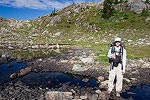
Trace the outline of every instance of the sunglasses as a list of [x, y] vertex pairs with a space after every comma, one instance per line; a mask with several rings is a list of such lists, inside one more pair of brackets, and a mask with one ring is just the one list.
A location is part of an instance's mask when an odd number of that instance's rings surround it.
[[119, 43], [117, 42], [122, 43], [119, 41], [115, 41], [115, 43]]

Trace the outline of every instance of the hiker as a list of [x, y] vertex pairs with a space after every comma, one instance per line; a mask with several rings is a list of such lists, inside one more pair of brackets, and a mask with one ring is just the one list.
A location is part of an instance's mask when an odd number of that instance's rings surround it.
[[[116, 96], [118, 96], [119, 98], [120, 94], [120, 93], [122, 89], [123, 77], [124, 72], [125, 74], [126, 58], [126, 51], [124, 45], [121, 41], [121, 38], [117, 37], [110, 48], [108, 54], [108, 56], [110, 60], [110, 64], [109, 77], [108, 89], [108, 93], [110, 94], [114, 88], [115, 85], [116, 92]], [[116, 77], [116, 82], [114, 82], [114, 81]]]

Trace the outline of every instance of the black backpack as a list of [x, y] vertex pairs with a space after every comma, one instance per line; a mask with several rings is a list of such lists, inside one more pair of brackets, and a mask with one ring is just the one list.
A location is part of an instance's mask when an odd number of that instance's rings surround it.
[[[119, 58], [115, 60], [114, 60], [110, 58], [109, 59], [109, 63], [115, 62], [115, 63], [119, 62], [117, 63], [121, 62], [119, 59], [123, 60], [122, 59], [123, 53], [123, 49], [125, 49], [125, 45], [122, 41], [120, 45], [121, 47], [120, 52], [118, 52], [122, 55], [120, 57], [122, 58]], [[115, 53], [115, 42], [113, 42], [111, 43], [109, 48], [111, 48], [111, 52], [112, 54]]]

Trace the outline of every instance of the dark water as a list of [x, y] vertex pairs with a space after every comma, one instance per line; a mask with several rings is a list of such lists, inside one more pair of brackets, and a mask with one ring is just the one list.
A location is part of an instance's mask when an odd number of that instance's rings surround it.
[[125, 99], [133, 98], [131, 99], [136, 100], [150, 100], [150, 85], [139, 85], [141, 86], [137, 86], [130, 89], [126, 92], [122, 93], [121, 96]]
[[8, 63], [0, 64], [0, 83], [2, 83], [10, 81], [9, 77], [12, 73], [17, 72], [21, 69], [26, 67], [28, 65], [26, 63], [20, 62], [10, 62], [12, 63]]
[[[25, 76], [24, 77], [15, 79], [16, 82], [17, 80], [21, 81], [30, 87], [37, 88], [37, 87], [50, 88], [58, 88], [62, 86], [64, 84], [66, 84], [70, 86], [74, 86], [87, 87], [98, 87], [98, 85], [96, 81], [96, 79], [92, 78], [88, 79], [87, 82], [85, 82], [82, 80], [86, 78], [84, 77], [79, 76], [75, 76], [68, 74], [66, 74], [58, 72], [40, 72], [38, 73], [32, 72], [30, 73]], [[4, 63], [6, 64], [1, 64], [0, 67], [0, 84], [3, 83], [10, 82], [9, 76], [13, 73], [17, 72], [21, 69], [26, 67], [27, 65], [27, 64], [20, 62], [21, 63], [17, 62], [12, 62], [8, 64]]]
[[[28, 86], [32, 88], [42, 87], [43, 88], [57, 88], [61, 87], [65, 84], [68, 84], [66, 85], [74, 87], [76, 86], [88, 88], [90, 87], [94, 88], [98, 88], [99, 85], [97, 84], [96, 79], [92, 78], [89, 78], [86, 82], [82, 80], [88, 78], [86, 77], [76, 76], [62, 73], [58, 72], [42, 72], [38, 73], [32, 72], [21, 78], [15, 79], [21, 81], [27, 85]], [[125, 99], [133, 98], [131, 99], [134, 100], [150, 100], [150, 85], [142, 85], [134, 87], [131, 88], [127, 91], [122, 93], [121, 96]], [[27, 64], [20, 62], [12, 62], [8, 64], [1, 64], [0, 67], [0, 83], [10, 82], [9, 76], [13, 73], [19, 71], [21, 69], [26, 67], [27, 65]]]
[[96, 81], [97, 80], [93, 78], [93, 79], [86, 80], [88, 81], [86, 82], [83, 81], [84, 77], [79, 76], [75, 76], [62, 73], [58, 72], [51, 72], [35, 73], [33, 72], [29, 74], [22, 78], [21, 81], [25, 82], [28, 86], [33, 87], [43, 86], [41, 87], [46, 88], [44, 87], [51, 88], [58, 88], [62, 86], [64, 84], [66, 84], [70, 86], [74, 86], [87, 87], [98, 87], [98, 85]]

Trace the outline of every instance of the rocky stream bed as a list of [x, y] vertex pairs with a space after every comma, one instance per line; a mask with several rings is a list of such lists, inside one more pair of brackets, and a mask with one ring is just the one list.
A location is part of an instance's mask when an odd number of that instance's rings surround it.
[[[8, 74], [9, 76], [8, 80], [4, 81], [3, 82], [4, 78], [1, 78], [0, 83], [0, 100], [142, 100], [142, 99], [146, 100], [150, 99], [148, 92], [150, 91], [150, 58], [136, 59], [127, 61], [127, 65], [126, 72], [124, 75], [124, 80], [122, 93], [120, 98], [116, 97], [113, 91], [112, 95], [108, 95], [107, 90], [108, 76], [108, 72], [109, 66], [105, 65], [101, 65], [99, 61], [96, 58], [96, 56], [93, 50], [88, 48], [70, 48], [67, 53], [59, 53], [55, 55], [45, 58], [37, 58], [30, 60], [20, 60], [14, 59], [16, 60], [11, 61], [2, 56], [0, 62], [1, 62], [0, 67], [0, 75], [3, 75], [1, 71], [4, 65], [8, 68], [13, 68], [16, 66], [9, 63], [20, 63], [19, 67], [13, 71], [12, 69]], [[141, 92], [140, 94], [139, 89]]]

